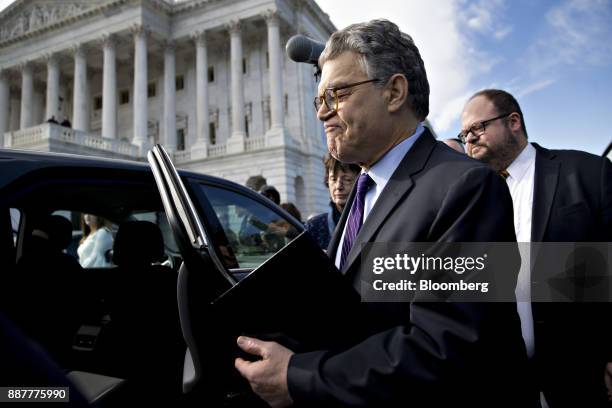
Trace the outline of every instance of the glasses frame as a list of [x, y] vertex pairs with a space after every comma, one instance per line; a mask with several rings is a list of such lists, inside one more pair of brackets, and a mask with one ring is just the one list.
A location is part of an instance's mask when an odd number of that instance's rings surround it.
[[[323, 94], [315, 97], [313, 102], [316, 111], [318, 112], [321, 107], [324, 103], [331, 114], [338, 110], [339, 100], [337, 93], [337, 91], [354, 87], [364, 84], [373, 82], [380, 81], [379, 77], [374, 79], [371, 79], [337, 87], [331, 87], [324, 89]], [[330, 105], [328, 98], [331, 99], [333, 98], [333, 109]]]
[[[467, 143], [467, 139], [469, 134], [471, 133], [476, 136], [480, 136], [484, 134], [486, 130], [486, 126], [490, 123], [496, 120], [508, 117], [515, 112], [511, 112], [509, 113], [503, 114], [483, 121], [475, 122], [469, 127], [467, 132], [461, 131], [457, 136], [464, 144]], [[478, 129], [483, 128], [480, 130]]]
[[348, 177], [337, 177], [337, 178], [331, 175], [327, 177], [327, 184], [330, 185], [341, 184], [347, 186], [347, 185], [351, 185], [355, 183], [358, 177], [358, 175], [349, 180]]

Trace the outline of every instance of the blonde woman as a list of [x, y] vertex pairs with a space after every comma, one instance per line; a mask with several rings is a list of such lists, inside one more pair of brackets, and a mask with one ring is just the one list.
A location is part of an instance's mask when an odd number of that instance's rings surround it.
[[113, 247], [113, 237], [107, 220], [98, 216], [90, 214], [83, 214], [81, 217], [81, 224], [83, 235], [77, 250], [79, 258], [79, 262], [83, 268], [103, 268], [112, 266], [111, 262], [107, 260], [106, 253]]

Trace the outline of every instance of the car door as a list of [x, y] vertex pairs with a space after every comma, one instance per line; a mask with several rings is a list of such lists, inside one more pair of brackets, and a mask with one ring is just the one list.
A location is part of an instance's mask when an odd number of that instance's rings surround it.
[[[280, 244], [275, 242], [275, 247], [263, 245], [266, 235], [264, 224], [273, 218], [276, 222], [288, 223], [298, 232], [294, 220], [288, 221], [278, 213], [237, 191], [231, 191], [218, 185], [204, 184], [197, 180], [187, 180], [185, 184], [174, 167], [166, 151], [159, 144], [149, 152], [148, 157], [168, 220], [183, 261], [179, 270], [178, 289], [179, 310], [183, 335], [188, 346], [183, 387], [185, 393], [196, 392], [200, 395], [206, 395], [206, 399], [223, 403], [227, 397], [242, 396], [248, 389], [231, 367], [220, 360], [229, 353], [235, 354], [234, 340], [221, 335], [226, 322], [221, 321], [227, 314], [214, 313], [209, 306], [219, 297], [237, 284], [240, 279], [273, 255]], [[203, 355], [203, 350], [217, 349], [217, 354], [210, 356]], [[207, 198], [207, 193], [213, 197], [213, 205]]]
[[233, 366], [234, 359], [240, 352], [235, 344], [236, 337], [241, 334], [254, 335], [265, 340], [274, 340], [297, 351], [305, 351], [337, 346], [359, 338], [351, 330], [347, 316], [359, 316], [360, 312], [350, 309], [359, 306], [360, 298], [321, 249], [294, 220], [237, 188], [190, 180], [185, 185], [162, 146], [157, 145], [149, 152], [148, 157], [170, 225], [183, 258], [178, 281], [178, 303], [183, 334], [188, 347], [183, 386], [184, 392], [204, 395], [213, 402], [226, 403], [228, 399], [254, 401], [247, 383], [239, 377]]

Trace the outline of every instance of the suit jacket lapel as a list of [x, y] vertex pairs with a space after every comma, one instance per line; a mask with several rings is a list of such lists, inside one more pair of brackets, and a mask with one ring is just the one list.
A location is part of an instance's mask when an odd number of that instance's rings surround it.
[[531, 242], [538, 242], [542, 241], [549, 222], [551, 209], [558, 183], [560, 164], [557, 160], [554, 160], [555, 156], [549, 150], [545, 149], [534, 143], [533, 145], [536, 149], [536, 154], [534, 190], [534, 196], [532, 214], [532, 227]]
[[[437, 142], [426, 127], [423, 133], [404, 157], [396, 170], [380, 195], [357, 236], [355, 242], [348, 255], [342, 271], [345, 274], [359, 256], [362, 244], [369, 242], [373, 236], [383, 224], [391, 215], [393, 210], [401, 199], [412, 189], [414, 183], [411, 177], [414, 174], [423, 169], [432, 151]], [[336, 231], [341, 233], [342, 230]]]

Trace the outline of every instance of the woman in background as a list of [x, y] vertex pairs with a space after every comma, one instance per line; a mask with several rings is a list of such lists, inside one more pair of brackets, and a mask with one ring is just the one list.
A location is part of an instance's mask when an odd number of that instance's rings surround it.
[[347, 201], [356, 179], [357, 179], [361, 170], [359, 166], [355, 164], [345, 164], [338, 161], [328, 153], [324, 158], [325, 174], [324, 182], [329, 191], [331, 201], [327, 212], [315, 216], [306, 221], [305, 226], [306, 229], [316, 241], [322, 249], [326, 250], [332, 235]]
[[77, 250], [79, 258], [79, 262], [83, 268], [100, 268], [111, 267], [112, 263], [108, 259], [107, 253], [113, 247], [113, 236], [107, 220], [98, 216], [90, 214], [83, 214], [81, 217], [81, 224], [83, 235]]

